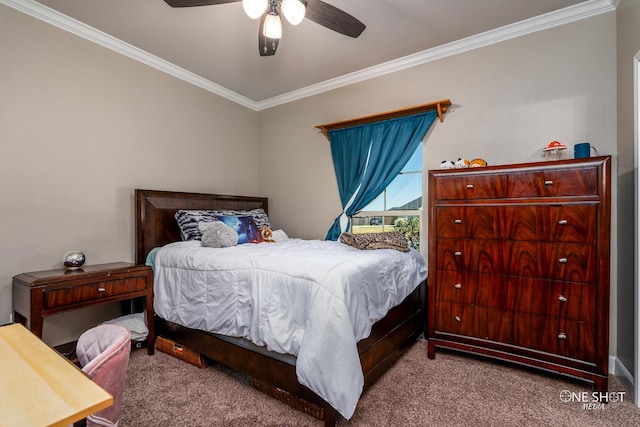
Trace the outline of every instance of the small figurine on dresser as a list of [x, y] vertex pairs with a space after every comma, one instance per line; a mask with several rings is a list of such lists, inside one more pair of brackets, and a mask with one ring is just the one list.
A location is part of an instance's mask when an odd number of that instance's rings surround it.
[[441, 162], [440, 167], [441, 170], [454, 169], [461, 169], [473, 167], [483, 167], [488, 165], [486, 161], [482, 159], [478, 158], [474, 159], [470, 161], [466, 159], [462, 158], [458, 158], [458, 160], [454, 162], [455, 161], [448, 161], [446, 160]]
[[441, 162], [440, 167], [441, 170], [452, 169], [456, 168], [455, 167], [455, 163], [452, 161], [448, 161], [446, 160]]
[[542, 151], [553, 160], [554, 159], [559, 159], [561, 156], [560, 152], [567, 149], [565, 145], [558, 141], [551, 141]]
[[470, 166], [470, 162], [466, 159], [458, 158], [458, 159], [455, 163], [455, 168], [459, 169], [460, 168], [467, 168]]
[[476, 158], [471, 161], [469, 167], [473, 168], [478, 167], [484, 167], [488, 166], [488, 164], [485, 160], [480, 158]]

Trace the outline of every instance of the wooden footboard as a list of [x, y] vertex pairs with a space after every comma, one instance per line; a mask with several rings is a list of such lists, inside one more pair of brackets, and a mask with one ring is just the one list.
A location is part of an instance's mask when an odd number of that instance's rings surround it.
[[[315, 393], [298, 382], [295, 370], [296, 357], [273, 352], [244, 339], [224, 336], [187, 328], [157, 317], [155, 325], [157, 334], [182, 344], [221, 364], [251, 377], [258, 382], [278, 389], [291, 395], [294, 400], [301, 399], [312, 404], [321, 410], [312, 409], [306, 412], [324, 420], [325, 426], [334, 426], [338, 415], [335, 409]], [[399, 305], [394, 308], [382, 319], [375, 324], [369, 337], [357, 343], [364, 375], [365, 389], [372, 384], [411, 346], [424, 330], [425, 324], [425, 306], [426, 282], [424, 282]]]

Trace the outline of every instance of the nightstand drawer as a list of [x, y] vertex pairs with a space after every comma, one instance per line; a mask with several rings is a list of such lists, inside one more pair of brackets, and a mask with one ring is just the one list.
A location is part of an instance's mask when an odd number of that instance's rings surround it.
[[145, 291], [146, 287], [146, 277], [143, 276], [101, 281], [85, 285], [52, 290], [43, 292], [43, 309], [48, 310], [48, 309], [59, 308], [109, 297], [122, 295], [138, 291]]

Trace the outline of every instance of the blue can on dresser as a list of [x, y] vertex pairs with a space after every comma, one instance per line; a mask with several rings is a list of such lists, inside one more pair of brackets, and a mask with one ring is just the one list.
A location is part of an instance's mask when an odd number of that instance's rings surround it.
[[575, 144], [574, 147], [574, 158], [586, 158], [590, 157], [591, 146], [589, 142], [585, 142], [583, 143]]

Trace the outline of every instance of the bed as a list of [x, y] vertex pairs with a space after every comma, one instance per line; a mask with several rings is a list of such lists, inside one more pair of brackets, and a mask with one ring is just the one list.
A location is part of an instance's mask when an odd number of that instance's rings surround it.
[[[177, 342], [213, 360], [251, 377], [255, 386], [274, 397], [324, 421], [326, 426], [334, 426], [340, 415], [337, 410], [318, 394], [299, 382], [296, 370], [297, 357], [269, 350], [264, 346], [259, 346], [246, 339], [207, 332], [156, 316], [156, 334]], [[191, 209], [228, 210], [251, 210], [260, 208], [268, 212], [268, 198], [148, 190], [136, 189], [135, 193], [136, 215], [136, 263], [144, 264], [148, 254], [155, 248], [169, 244], [180, 245], [181, 237], [180, 230], [175, 219], [175, 213], [179, 210]], [[375, 323], [367, 337], [357, 342], [357, 352], [364, 379], [365, 389], [381, 376], [404, 351], [409, 348], [424, 331], [425, 313], [426, 281], [422, 281], [400, 304], [390, 309], [386, 315]]]

